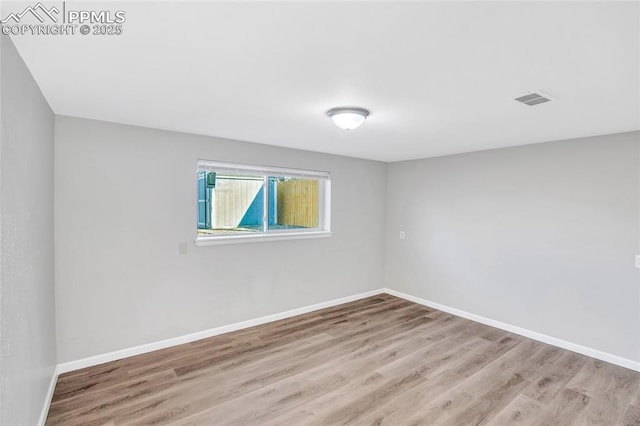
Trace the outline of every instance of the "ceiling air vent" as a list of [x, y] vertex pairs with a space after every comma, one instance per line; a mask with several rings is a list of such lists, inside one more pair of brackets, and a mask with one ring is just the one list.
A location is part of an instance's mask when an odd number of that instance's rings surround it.
[[550, 101], [551, 99], [546, 95], [542, 94], [538, 92], [534, 92], [515, 98], [516, 101], [520, 102], [529, 106], [532, 106]]

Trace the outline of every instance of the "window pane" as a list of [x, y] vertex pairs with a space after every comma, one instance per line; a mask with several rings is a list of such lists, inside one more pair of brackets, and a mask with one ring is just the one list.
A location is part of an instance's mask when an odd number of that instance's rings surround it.
[[269, 204], [269, 219], [268, 226], [269, 230], [298, 229], [319, 228], [319, 191], [320, 187], [318, 179], [299, 178], [287, 177], [269, 177], [269, 187], [270, 191]]
[[207, 192], [207, 199], [206, 208], [209, 212], [206, 216], [210, 219], [206, 227], [197, 231], [201, 235], [231, 235], [240, 233], [263, 232], [264, 216], [264, 180], [262, 176], [255, 176], [224, 174], [209, 172], [206, 180]]

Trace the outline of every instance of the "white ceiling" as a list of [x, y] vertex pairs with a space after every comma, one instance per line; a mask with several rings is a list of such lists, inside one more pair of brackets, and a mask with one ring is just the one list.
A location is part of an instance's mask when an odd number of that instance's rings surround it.
[[[55, 113], [386, 161], [394, 161], [640, 129], [640, 2], [371, 2], [119, 2], [91, 3], [67, 2], [66, 9], [125, 10], [127, 19], [122, 36], [18, 36], [12, 37]], [[352, 104], [370, 109], [371, 115], [361, 128], [348, 132], [337, 129], [324, 114], [330, 107]], [[531, 90], [543, 90], [555, 100], [531, 108], [512, 99]]]

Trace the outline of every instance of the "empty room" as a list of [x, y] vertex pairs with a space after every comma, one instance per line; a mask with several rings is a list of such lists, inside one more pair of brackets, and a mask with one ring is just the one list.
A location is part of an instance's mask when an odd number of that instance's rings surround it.
[[1, 2], [0, 25], [0, 426], [118, 425], [609, 425], [640, 426], [640, 1], [36, 1]]

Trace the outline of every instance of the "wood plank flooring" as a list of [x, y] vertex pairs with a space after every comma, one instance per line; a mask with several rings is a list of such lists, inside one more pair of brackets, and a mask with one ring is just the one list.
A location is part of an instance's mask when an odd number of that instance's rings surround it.
[[629, 370], [457, 317], [388, 295], [381, 295], [260, 326], [64, 374], [58, 378], [46, 425], [120, 425], [124, 424], [219, 425], [481, 425], [640, 425], [640, 374]]

